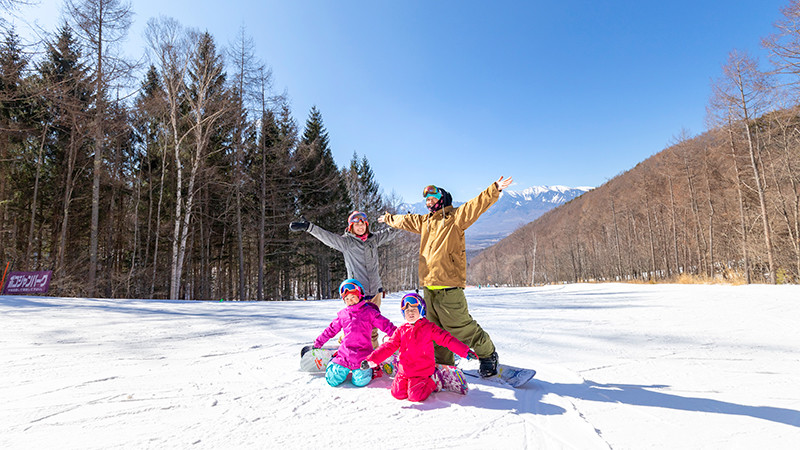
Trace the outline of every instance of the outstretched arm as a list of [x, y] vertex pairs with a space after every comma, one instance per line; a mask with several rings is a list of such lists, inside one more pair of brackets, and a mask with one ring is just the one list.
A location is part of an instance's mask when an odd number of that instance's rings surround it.
[[400, 334], [396, 329], [385, 342], [371, 353], [366, 359], [366, 361], [375, 363], [376, 365], [382, 362], [386, 359], [400, 347]]
[[492, 183], [489, 187], [474, 198], [468, 201], [456, 209], [456, 222], [463, 230], [472, 225], [488, 208], [496, 202], [499, 197], [501, 191], [510, 185], [513, 180], [511, 177], [505, 179], [501, 176], [496, 182]]
[[391, 227], [401, 229], [419, 234], [421, 233], [422, 225], [422, 216], [415, 214], [395, 215], [386, 213], [378, 218], [378, 222], [385, 223]]
[[[376, 237], [378, 246], [383, 245], [391, 241], [396, 238], [399, 234], [399, 230], [395, 228], [390, 227], [373, 233]], [[380, 216], [378, 220], [380, 221]]]
[[332, 248], [343, 252], [346, 247], [347, 237], [333, 233], [311, 223], [308, 232], [322, 243]]

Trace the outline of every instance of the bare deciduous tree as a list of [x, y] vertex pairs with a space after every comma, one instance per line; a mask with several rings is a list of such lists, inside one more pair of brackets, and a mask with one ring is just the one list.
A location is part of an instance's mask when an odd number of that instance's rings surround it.
[[103, 157], [106, 141], [104, 126], [106, 119], [106, 98], [108, 85], [129, 72], [130, 67], [114, 53], [117, 46], [127, 34], [133, 15], [130, 3], [124, 0], [81, 0], [79, 4], [72, 0], [65, 0], [65, 8], [74, 22], [81, 38], [87, 45], [92, 55], [94, 73], [95, 97], [94, 144], [95, 148], [93, 173], [91, 231], [89, 255], [88, 289], [91, 295], [95, 295], [98, 258], [98, 244], [100, 197], [100, 185], [103, 169]]
[[768, 261], [770, 282], [774, 284], [776, 279], [772, 237], [767, 209], [765, 189], [763, 178], [763, 170], [760, 164], [760, 155], [761, 149], [753, 128], [753, 120], [768, 111], [770, 104], [771, 85], [766, 74], [759, 70], [757, 62], [746, 54], [734, 50], [729, 55], [727, 63], [723, 67], [723, 76], [714, 86], [714, 99], [717, 109], [730, 112], [738, 125], [742, 127], [746, 140], [750, 164], [761, 211], [761, 216]]

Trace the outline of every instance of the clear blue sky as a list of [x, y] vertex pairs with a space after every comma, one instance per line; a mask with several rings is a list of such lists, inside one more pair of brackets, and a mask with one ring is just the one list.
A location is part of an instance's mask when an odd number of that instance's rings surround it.
[[[323, 0], [282, 1], [134, 0], [136, 16], [130, 32], [127, 54], [139, 57], [143, 52], [142, 31], [148, 18], [165, 14], [188, 26], [210, 31], [221, 47], [233, 43], [242, 25], [255, 42], [257, 56], [273, 69], [276, 91], [288, 90], [296, 120], [302, 128], [313, 104], [321, 110], [337, 164], [346, 165], [354, 152], [367, 156], [386, 194], [393, 190], [407, 201], [417, 202], [425, 184], [443, 185], [458, 200], [468, 200], [501, 175], [515, 177], [514, 190], [539, 185], [598, 186], [664, 148], [683, 128], [694, 134], [705, 131], [705, 111], [712, 82], [732, 49], [748, 51], [767, 63], [759, 40], [773, 32], [773, 24], [790, 0], [645, 0], [517, 1], [341, 1]], [[61, 1], [42, 0], [40, 7], [23, 7], [18, 15], [51, 30], [57, 22]], [[21, 33], [26, 25], [16, 20]]]

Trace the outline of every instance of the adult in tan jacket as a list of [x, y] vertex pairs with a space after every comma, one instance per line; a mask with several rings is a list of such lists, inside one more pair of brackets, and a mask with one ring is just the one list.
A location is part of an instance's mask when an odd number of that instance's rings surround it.
[[[498, 358], [495, 347], [489, 336], [471, 316], [463, 290], [466, 284], [466, 270], [465, 231], [493, 204], [498, 200], [501, 191], [509, 186], [513, 179], [501, 177], [477, 196], [457, 208], [453, 208], [451, 195], [440, 187], [428, 186], [423, 192], [430, 213], [425, 215], [412, 214], [402, 215], [386, 214], [378, 219], [392, 227], [420, 234], [419, 280], [424, 289], [424, 298], [428, 306], [427, 316], [429, 320], [449, 332], [459, 340], [475, 350], [480, 362], [480, 374], [485, 377], [496, 374]], [[454, 354], [444, 347], [436, 346], [436, 363], [454, 365]]]

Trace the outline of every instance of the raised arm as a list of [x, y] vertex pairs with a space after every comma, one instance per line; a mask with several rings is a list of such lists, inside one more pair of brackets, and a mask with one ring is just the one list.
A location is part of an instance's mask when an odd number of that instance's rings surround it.
[[420, 234], [422, 229], [422, 216], [416, 214], [396, 215], [385, 213], [384, 215], [379, 217], [378, 220], [381, 223], [385, 223], [391, 227], [401, 229], [415, 233]]
[[[399, 229], [389, 227], [383, 230], [378, 231], [372, 234], [376, 236], [377, 245], [379, 246], [383, 245], [391, 241], [397, 237], [399, 233]], [[380, 217], [378, 220], [380, 221]]]
[[340, 251], [344, 251], [346, 247], [347, 237], [333, 233], [311, 223], [307, 231], [321, 242], [326, 245], [332, 248]]
[[371, 354], [365, 359], [379, 365], [382, 362], [395, 352], [400, 346], [400, 333], [396, 331], [389, 336], [389, 337], [385, 342], [371, 353]]
[[455, 212], [456, 222], [460, 228], [465, 229], [472, 225], [485, 211], [499, 199], [500, 191], [498, 183], [502, 181], [502, 176], [501, 179], [491, 185], [477, 196], [458, 207]]

